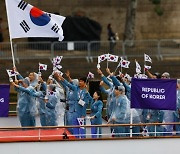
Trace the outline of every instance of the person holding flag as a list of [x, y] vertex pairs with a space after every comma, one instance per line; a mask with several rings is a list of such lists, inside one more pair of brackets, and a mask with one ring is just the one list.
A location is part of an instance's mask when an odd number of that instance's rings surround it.
[[[106, 108], [106, 112], [107, 120], [106, 118], [107, 122], [110, 117], [112, 112], [113, 105], [112, 100], [114, 96], [114, 87], [111, 81], [110, 83], [107, 78], [107, 76], [106, 78], [100, 69], [97, 69], [97, 73], [101, 76], [101, 80], [102, 80], [100, 83], [100, 88], [101, 92], [107, 94], [107, 99]], [[105, 89], [103, 86], [104, 82], [109, 88], [110, 89]]]
[[[56, 73], [55, 76], [57, 80], [64, 88], [66, 93], [66, 102], [65, 106], [66, 104], [65, 110], [64, 121], [65, 125], [69, 126], [73, 125], [73, 121], [76, 121], [74, 120], [75, 118], [75, 105], [77, 102], [77, 95], [78, 95], [77, 93], [76, 86], [78, 86], [78, 80], [72, 80], [70, 76], [70, 72], [68, 71], [65, 73], [69, 80], [69, 82], [65, 80], [65, 79], [61, 77], [63, 76], [56, 77], [57, 75]], [[73, 135], [73, 128], [68, 128], [68, 129]], [[76, 83], [75, 81], [76, 81], [77, 81]]]
[[[124, 76], [121, 72], [120, 76], [116, 77], [115, 77], [113, 73], [111, 73], [109, 68], [106, 69], [106, 70], [112, 80], [113, 83], [115, 87], [120, 86], [124, 87], [125, 89], [125, 98], [126, 96], [129, 101], [129, 106], [130, 104], [130, 100], [131, 90], [130, 81], [127, 80], [131, 80], [130, 76], [127, 74]], [[132, 112], [132, 122], [135, 123], [139, 123], [141, 122], [140, 117], [140, 113], [138, 112], [141, 112], [135, 109], [130, 109], [132, 110], [131, 114]], [[138, 134], [140, 131], [140, 127], [136, 126], [133, 126], [132, 130], [133, 134], [134, 132], [137, 137], [138, 135]]]
[[[86, 123], [85, 118], [86, 116], [86, 109], [88, 105], [91, 100], [90, 96], [87, 90], [86, 91], [87, 81], [87, 77], [85, 77], [79, 78], [79, 83], [78, 85], [74, 85], [69, 82], [63, 78], [60, 74], [55, 73], [54, 75], [56, 80], [60, 82], [64, 85], [66, 86], [73, 91], [74, 103], [74, 108], [73, 117], [72, 121], [73, 125], [81, 125], [78, 119], [81, 118], [85, 119], [83, 120], [83, 125], [87, 124]], [[73, 134], [78, 138], [85, 138], [85, 134], [86, 132], [85, 128], [73, 128]]]
[[[47, 126], [46, 110], [45, 101], [44, 103], [44, 98], [46, 94], [46, 88], [47, 88], [45, 83], [41, 77], [39, 77], [39, 81], [41, 84], [39, 90], [40, 91], [37, 91], [33, 88], [31, 86], [29, 87], [26, 86], [26, 83], [29, 83], [27, 79], [23, 80], [22, 85], [19, 85], [14, 82], [12, 82], [10, 83], [20, 91], [24, 93], [28, 94], [29, 97], [34, 97], [38, 98], [39, 106], [39, 110], [40, 120], [41, 126]], [[19, 82], [21, 82], [20, 80]]]
[[[38, 83], [38, 74], [34, 72], [30, 72], [28, 76], [28, 77], [25, 78], [20, 75], [16, 68], [17, 67], [13, 67], [13, 71], [16, 72], [18, 72], [17, 78], [18, 80], [22, 80], [26, 79], [28, 82], [28, 87], [35, 89], [37, 88], [39, 84]], [[33, 121], [32, 119], [33, 123], [32, 125], [35, 126], [36, 124], [35, 116], [36, 116], [38, 111], [37, 107], [37, 103], [36, 98], [29, 95], [28, 98], [29, 96], [28, 100], [29, 98], [29, 108]]]
[[15, 88], [16, 92], [17, 90], [18, 96], [17, 108], [19, 120], [22, 127], [28, 127], [35, 126], [35, 118], [32, 114], [31, 112], [32, 106], [31, 101], [30, 97], [31, 98], [29, 94], [19, 89], [21, 88], [18, 87], [22, 86], [21, 87], [33, 89], [29, 87], [29, 80], [26, 78], [22, 80], [15, 80], [15, 82], [11, 81], [11, 83]]

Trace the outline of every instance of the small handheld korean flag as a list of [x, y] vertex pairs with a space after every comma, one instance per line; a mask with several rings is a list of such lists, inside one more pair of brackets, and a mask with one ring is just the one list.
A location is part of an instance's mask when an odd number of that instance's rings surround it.
[[146, 61], [152, 63], [152, 60], [150, 56], [144, 53], [144, 61]]
[[[78, 122], [80, 126], [84, 126], [85, 122], [84, 118], [77, 118]], [[84, 127], [80, 127], [83, 128], [84, 130]]]
[[57, 56], [55, 59], [56, 64], [60, 64], [63, 57], [64, 56]]
[[44, 64], [39, 63], [39, 72], [43, 70], [46, 71], [47, 70], [47, 66], [48, 65]]
[[144, 69], [147, 70], [151, 69], [151, 66], [145, 65], [144, 64]]
[[90, 72], [89, 71], [87, 78], [89, 79], [93, 79], [94, 78], [94, 74]]
[[107, 61], [114, 62], [118, 62], [118, 56], [110, 54], [108, 54], [108, 56]]
[[121, 67], [125, 68], [129, 68], [130, 61], [125, 60], [121, 58]]
[[137, 61], [135, 61], [136, 65], [136, 73], [139, 74], [141, 73], [141, 67]]
[[19, 73], [12, 70], [8, 70], [7, 68], [6, 72], [7, 70], [8, 75], [10, 78], [14, 76], [19, 75], [17, 74]]
[[103, 61], [107, 59], [107, 54], [103, 54], [103, 55], [98, 56], [98, 64], [99, 64]]
[[62, 67], [60, 64], [63, 57], [64, 56], [58, 56], [54, 58], [53, 58], [52, 62], [53, 66], [53, 70], [59, 69], [59, 71]]
[[37, 8], [22, 0], [5, 0], [9, 27], [10, 37], [11, 39], [16, 38], [35, 37], [48, 37], [59, 38], [59, 41], [62, 41], [64, 37], [63, 35], [63, 31], [62, 27], [61, 27], [65, 19], [65, 17], [45, 12]]

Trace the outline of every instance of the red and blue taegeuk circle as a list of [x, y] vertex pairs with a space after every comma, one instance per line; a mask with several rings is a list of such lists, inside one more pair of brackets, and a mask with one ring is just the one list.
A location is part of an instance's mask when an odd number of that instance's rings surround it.
[[46, 25], [50, 22], [51, 18], [49, 16], [39, 9], [35, 7], [32, 7], [31, 11], [30, 9], [30, 18], [31, 20], [35, 25], [42, 26]]

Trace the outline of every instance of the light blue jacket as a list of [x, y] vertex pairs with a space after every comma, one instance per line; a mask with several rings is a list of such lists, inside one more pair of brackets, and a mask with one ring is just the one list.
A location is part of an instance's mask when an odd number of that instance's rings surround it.
[[110, 118], [110, 121], [112, 121], [112, 118], [115, 118], [115, 122], [118, 123], [129, 123], [130, 121], [130, 106], [128, 101], [129, 101], [125, 95], [122, 95], [118, 97], [115, 97], [113, 100], [114, 107], [113, 105], [113, 111]]
[[102, 124], [102, 114], [103, 104], [101, 100], [97, 100], [97, 101], [92, 100], [91, 105], [90, 103], [91, 112], [90, 116], [95, 116], [95, 118], [93, 119], [91, 119], [91, 124], [94, 125], [98, 124]]
[[[75, 112], [77, 113], [77, 117], [83, 117], [81, 116], [85, 117], [86, 115], [86, 109], [91, 99], [89, 96], [91, 96], [88, 94], [90, 93], [85, 90], [87, 89], [82, 89], [82, 91], [79, 87], [79, 86], [74, 85], [67, 81], [68, 80], [63, 80], [65, 81], [62, 81], [64, 85], [65, 85], [71, 90], [74, 92], [73, 95], [73, 99], [75, 102]], [[83, 106], [78, 103], [80, 99], [84, 101], [85, 103], [85, 105]]]

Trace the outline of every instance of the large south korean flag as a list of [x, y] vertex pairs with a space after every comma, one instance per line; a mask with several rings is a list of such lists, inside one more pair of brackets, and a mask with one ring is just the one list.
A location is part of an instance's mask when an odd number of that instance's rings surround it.
[[15, 38], [32, 37], [50, 37], [59, 38], [59, 41], [62, 41], [64, 37], [63, 34], [62, 26], [63, 22], [65, 19], [65, 17], [45, 12], [31, 5], [24, 1], [20, 0], [4, 0], [6, 1], [6, 5], [8, 20], [10, 36], [11, 39]]

